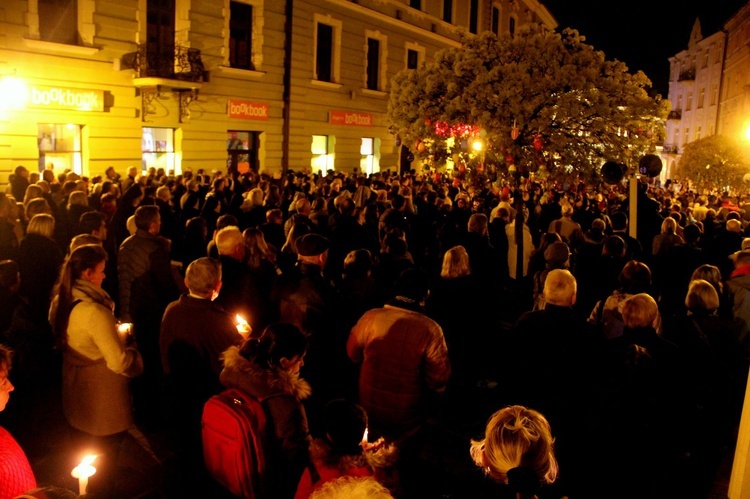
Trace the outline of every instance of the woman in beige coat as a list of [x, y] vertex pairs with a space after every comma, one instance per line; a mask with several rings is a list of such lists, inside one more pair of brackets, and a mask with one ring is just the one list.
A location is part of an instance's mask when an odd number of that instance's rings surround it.
[[[117, 453], [127, 430], [134, 427], [133, 411], [129, 383], [130, 378], [141, 374], [143, 369], [142, 357], [134, 345], [126, 346], [127, 340], [118, 334], [117, 322], [113, 313], [115, 303], [101, 287], [107, 254], [101, 245], [90, 244], [77, 247], [64, 262], [56, 285], [49, 317], [59, 347], [63, 355], [62, 396], [63, 412], [69, 424], [80, 437], [82, 445], [97, 447], [96, 452], [108, 454], [97, 459], [98, 475], [105, 484], [101, 467], [114, 469]], [[111, 482], [107, 485], [111, 492], [114, 488]], [[88, 489], [95, 487], [93, 481]]]

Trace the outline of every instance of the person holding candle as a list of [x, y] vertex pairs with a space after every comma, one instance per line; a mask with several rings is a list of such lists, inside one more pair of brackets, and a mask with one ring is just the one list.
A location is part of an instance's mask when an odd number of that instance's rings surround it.
[[[0, 426], [0, 499], [11, 499], [37, 486], [35, 476], [24, 452], [8, 431]], [[10, 394], [15, 388], [8, 377], [12, 362], [12, 351], [4, 345], [0, 344], [0, 413], [4, 410], [9, 400]]]
[[107, 470], [114, 470], [117, 453], [127, 430], [135, 427], [130, 389], [130, 379], [141, 374], [143, 370], [142, 358], [135, 345], [127, 346], [117, 332], [117, 322], [113, 313], [114, 303], [101, 286], [105, 276], [104, 271], [107, 255], [106, 251], [101, 245], [82, 245], [74, 250], [64, 262], [54, 292], [49, 317], [59, 348], [63, 356], [62, 381], [62, 400], [63, 412], [70, 426], [80, 434], [82, 442], [97, 447], [97, 453], [111, 454], [98, 460], [100, 471], [96, 477], [103, 484], [108, 483]]
[[268, 497], [292, 499], [305, 467], [310, 465], [309, 446], [312, 440], [309, 433], [307, 417], [302, 400], [310, 396], [311, 386], [299, 375], [308, 348], [308, 338], [295, 325], [280, 323], [275, 323], [266, 327], [260, 336], [247, 339], [240, 347], [232, 345], [222, 356], [224, 368], [219, 379], [225, 387], [239, 389], [256, 398], [260, 399], [269, 417], [269, 423], [272, 433], [269, 437], [267, 476], [261, 478], [269, 482]]
[[[169, 427], [174, 430], [175, 446], [186, 452], [178, 453], [185, 461], [182, 465], [190, 468], [187, 477], [198, 478], [202, 471], [201, 420], [203, 405], [213, 395], [220, 392], [222, 388], [219, 378], [222, 368], [220, 357], [225, 350], [234, 345], [239, 345], [243, 339], [231, 316], [214, 300], [222, 287], [222, 266], [220, 261], [212, 258], [204, 257], [194, 260], [187, 268], [184, 282], [189, 292], [168, 305], [163, 317], [160, 334], [161, 361], [165, 376]], [[185, 486], [190, 487], [189, 480], [185, 480]]]

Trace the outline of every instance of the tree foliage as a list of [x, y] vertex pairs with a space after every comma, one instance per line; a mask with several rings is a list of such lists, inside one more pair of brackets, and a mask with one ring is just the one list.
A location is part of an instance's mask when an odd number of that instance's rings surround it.
[[[445, 49], [436, 54], [435, 61], [414, 69], [401, 71], [393, 78], [388, 110], [392, 131], [411, 148], [420, 141], [427, 145], [414, 152], [439, 167], [454, 150], [446, 150], [445, 135], [437, 132], [436, 124], [481, 126], [487, 163], [506, 169], [512, 162], [521, 170], [535, 170], [542, 164], [548, 171], [573, 170], [583, 174], [598, 171], [603, 162], [611, 160], [634, 167], [642, 155], [653, 151], [655, 142], [663, 140], [664, 122], [669, 106], [660, 96], [650, 98], [647, 91], [651, 83], [643, 73], [630, 74], [626, 65], [618, 61], [607, 61], [603, 53], [584, 43], [586, 39], [570, 28], [558, 33], [538, 24], [521, 26], [514, 37], [504, 36], [498, 39], [493, 33], [485, 32], [479, 35], [462, 34], [462, 47]], [[466, 141], [458, 138], [455, 148], [466, 148]], [[510, 139], [514, 123], [518, 130], [517, 140]]]
[[735, 188], [743, 188], [742, 184], [745, 174], [749, 172], [749, 166], [742, 148], [739, 142], [731, 138], [720, 135], [714, 135], [686, 144], [677, 167], [677, 175], [682, 178], [687, 178], [699, 189], [731, 186]]

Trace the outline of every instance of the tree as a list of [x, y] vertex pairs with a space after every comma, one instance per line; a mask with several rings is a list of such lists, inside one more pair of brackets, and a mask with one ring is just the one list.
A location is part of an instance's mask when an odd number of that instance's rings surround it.
[[[584, 43], [585, 39], [572, 29], [556, 32], [534, 23], [521, 26], [514, 37], [504, 36], [498, 39], [491, 31], [476, 35], [462, 33], [462, 47], [445, 49], [436, 54], [435, 61], [418, 68], [399, 72], [393, 79], [388, 109], [392, 132], [434, 166], [441, 166], [449, 156], [460, 161], [456, 154], [476, 160], [477, 154], [471, 154], [471, 141], [479, 139], [484, 143], [481, 159], [502, 169], [514, 163], [520, 171], [534, 171], [542, 165], [550, 172], [573, 171], [584, 174], [598, 171], [605, 161], [615, 161], [635, 167], [641, 155], [654, 151], [654, 143], [663, 139], [665, 120], [670, 104], [659, 96], [650, 98], [647, 91], [651, 83], [643, 73], [630, 74], [626, 65], [618, 61], [607, 61], [603, 53]], [[514, 127], [519, 134], [515, 140], [510, 137]]]
[[742, 184], [749, 165], [741, 146], [737, 140], [721, 135], [714, 135], [686, 144], [677, 167], [677, 176], [688, 179], [699, 189], [723, 188], [728, 186], [738, 189], [743, 189]]

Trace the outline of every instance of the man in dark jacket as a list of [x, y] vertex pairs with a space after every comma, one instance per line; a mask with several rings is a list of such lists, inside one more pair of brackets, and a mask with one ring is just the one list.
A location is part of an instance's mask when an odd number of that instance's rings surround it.
[[159, 414], [154, 412], [158, 407], [158, 388], [162, 373], [160, 364], [159, 345], [159, 335], [161, 320], [167, 305], [179, 296], [179, 289], [173, 274], [169, 255], [170, 241], [160, 235], [160, 219], [159, 208], [154, 205], [146, 205], [138, 208], [135, 212], [136, 233], [124, 240], [119, 250], [117, 261], [119, 292], [119, 318], [124, 322], [131, 322], [144, 360], [144, 374], [134, 385], [136, 417], [139, 416], [139, 394], [141, 415], [147, 417], [155, 417]]
[[210, 397], [223, 389], [219, 379], [222, 367], [219, 357], [229, 347], [240, 344], [243, 339], [229, 315], [212, 300], [222, 287], [222, 269], [219, 261], [204, 257], [192, 262], [187, 268], [185, 282], [189, 292], [168, 305], [163, 317], [160, 335], [161, 359], [166, 381], [165, 385], [168, 402], [168, 420], [175, 431], [175, 446], [185, 452], [179, 452], [184, 478], [193, 479], [203, 473], [200, 423], [203, 406]]
[[249, 323], [254, 332], [260, 334], [265, 326], [269, 323], [271, 315], [269, 298], [261, 294], [258, 284], [254, 280], [251, 270], [245, 263], [246, 251], [242, 234], [237, 226], [231, 225], [218, 230], [215, 237], [216, 245], [222, 268], [222, 287], [216, 300], [218, 305], [222, 307], [233, 317], [238, 314]]

